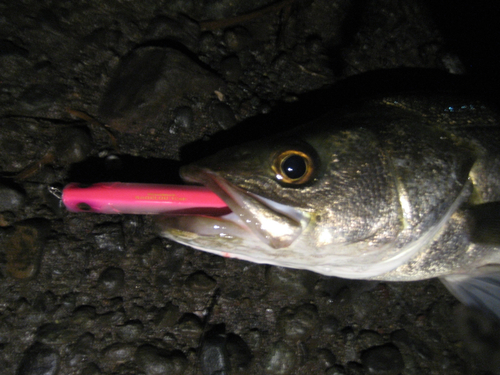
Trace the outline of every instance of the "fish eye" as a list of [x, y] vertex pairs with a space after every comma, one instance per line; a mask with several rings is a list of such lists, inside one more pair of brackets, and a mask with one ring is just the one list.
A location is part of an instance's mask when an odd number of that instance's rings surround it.
[[294, 150], [289, 150], [279, 153], [273, 162], [273, 169], [276, 174], [276, 178], [282, 182], [289, 184], [303, 184], [310, 181], [314, 171], [314, 165], [312, 157], [302, 151]]

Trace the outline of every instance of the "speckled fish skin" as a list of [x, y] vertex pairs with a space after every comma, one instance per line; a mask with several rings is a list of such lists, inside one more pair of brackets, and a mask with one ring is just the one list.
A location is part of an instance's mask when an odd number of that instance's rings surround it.
[[[480, 244], [474, 241], [474, 212], [470, 207], [500, 200], [500, 127], [495, 113], [479, 101], [450, 96], [412, 96], [389, 97], [358, 104], [351, 109], [334, 112], [300, 128], [272, 138], [225, 150], [197, 163], [184, 167], [180, 172], [185, 181], [205, 185], [219, 195], [234, 212], [233, 218], [179, 217], [164, 217], [159, 222], [164, 236], [204, 251], [254, 262], [311, 270], [322, 274], [357, 279], [374, 279], [390, 281], [409, 281], [442, 276], [452, 292], [457, 283], [463, 286], [465, 278], [496, 274], [500, 258], [500, 246], [495, 243]], [[276, 155], [286, 149], [299, 149], [311, 156], [315, 164], [312, 179], [301, 185], [283, 184], [272, 167]]]

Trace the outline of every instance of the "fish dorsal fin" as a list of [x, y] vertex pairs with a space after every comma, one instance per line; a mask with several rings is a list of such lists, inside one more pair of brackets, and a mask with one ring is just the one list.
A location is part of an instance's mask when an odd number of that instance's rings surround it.
[[490, 202], [470, 207], [468, 211], [471, 217], [470, 239], [474, 243], [489, 245], [500, 245], [500, 202]]
[[449, 275], [440, 278], [443, 283], [455, 297], [468, 306], [475, 307], [495, 315], [500, 320], [500, 265], [491, 265], [482, 267], [474, 275], [460, 274]]

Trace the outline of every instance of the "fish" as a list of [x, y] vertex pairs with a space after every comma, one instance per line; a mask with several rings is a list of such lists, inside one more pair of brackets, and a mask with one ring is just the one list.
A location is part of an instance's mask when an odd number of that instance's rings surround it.
[[219, 196], [232, 211], [224, 216], [188, 215], [161, 216], [157, 222], [161, 235], [179, 243], [217, 255], [258, 263], [312, 271], [324, 275], [344, 278], [386, 281], [415, 281], [438, 277], [462, 303], [490, 312], [500, 319], [500, 129], [498, 115], [494, 107], [480, 100], [452, 94], [415, 94], [411, 93], [376, 97], [333, 111], [299, 127], [265, 139], [231, 147], [192, 164], [181, 167], [180, 174], [185, 183], [203, 185]]

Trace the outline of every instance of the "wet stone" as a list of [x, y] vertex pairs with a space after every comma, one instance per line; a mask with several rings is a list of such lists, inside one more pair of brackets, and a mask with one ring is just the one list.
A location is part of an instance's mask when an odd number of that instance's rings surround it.
[[89, 133], [86, 128], [76, 127], [69, 128], [65, 128], [61, 133], [59, 139], [56, 143], [56, 154], [58, 163], [65, 164], [71, 164], [79, 162], [87, 158], [92, 149], [92, 141]]
[[240, 336], [230, 332], [227, 336], [226, 344], [227, 352], [228, 350], [231, 366], [231, 368], [235, 370], [244, 371], [249, 365], [252, 358], [252, 352], [247, 344]]
[[318, 276], [312, 272], [280, 267], [269, 266], [266, 269], [265, 277], [270, 289], [273, 290], [277, 290], [288, 295], [301, 296], [311, 293]]
[[58, 353], [50, 347], [40, 343], [36, 343], [25, 351], [19, 367], [17, 371], [17, 375], [53, 375], [57, 374], [59, 368], [60, 358]]
[[364, 367], [368, 369], [371, 374], [390, 375], [395, 375], [401, 372], [404, 367], [403, 359], [397, 347], [388, 343], [387, 345], [377, 346], [368, 349], [362, 352], [361, 357], [361, 361]]
[[111, 252], [122, 252], [125, 250], [124, 239], [122, 228], [120, 225], [112, 223], [108, 223], [97, 226], [94, 231], [94, 239], [98, 249]]
[[7, 211], [16, 211], [20, 209], [24, 205], [26, 194], [18, 188], [12, 186], [8, 186], [0, 183], [0, 212]]
[[196, 347], [203, 332], [203, 325], [201, 321], [197, 316], [193, 314], [188, 313], [183, 315], [179, 322], [176, 324], [175, 329], [179, 334], [178, 336], [180, 340], [181, 338], [187, 340], [187, 344], [193, 347]]
[[187, 361], [184, 355], [180, 352], [167, 352], [151, 345], [143, 345], [137, 349], [135, 356], [135, 360], [142, 371], [144, 371], [146, 375], [162, 375], [167, 374], [172, 375], [183, 374], [187, 366]]
[[170, 328], [173, 327], [175, 323], [179, 320], [180, 316], [180, 310], [178, 306], [171, 304], [173, 303], [169, 303], [159, 310], [155, 318], [155, 323], [158, 329]]
[[230, 367], [229, 354], [226, 345], [226, 335], [222, 332], [217, 332], [217, 327], [214, 327], [211, 331], [207, 332], [202, 343], [200, 353], [200, 365], [203, 375], [228, 374], [230, 373]]
[[277, 325], [282, 333], [287, 337], [294, 340], [306, 340], [317, 326], [318, 322], [318, 314], [316, 306], [310, 304], [306, 304], [293, 309], [287, 308], [282, 311], [278, 319]]
[[317, 350], [317, 359], [319, 363], [321, 363], [324, 368], [330, 368], [335, 365], [336, 359], [335, 355], [333, 354], [331, 350], [324, 348]]
[[243, 72], [239, 59], [235, 56], [231, 56], [221, 61], [221, 70], [223, 74], [227, 81], [232, 82], [237, 82]]
[[198, 271], [188, 276], [186, 280], [186, 286], [193, 291], [208, 291], [212, 289], [216, 286], [216, 281], [212, 278], [202, 271]]
[[237, 27], [226, 30], [224, 33], [224, 41], [226, 45], [230, 50], [234, 51], [238, 51], [246, 47], [251, 40], [251, 36], [248, 30], [242, 27]]
[[172, 134], [176, 134], [182, 132], [189, 131], [193, 127], [194, 119], [194, 115], [193, 111], [190, 107], [184, 106], [182, 107], [177, 107], [174, 113], [173, 121], [169, 128], [169, 132]]
[[62, 323], [60, 324], [52, 323], [48, 323], [41, 326], [37, 331], [37, 340], [44, 344], [53, 345], [59, 345], [74, 341], [79, 336], [80, 332], [74, 329], [70, 329], [68, 325]]
[[110, 363], [110, 367], [113, 367], [117, 364], [126, 362], [131, 360], [136, 350], [135, 346], [131, 344], [119, 343], [115, 343], [105, 348], [102, 353], [105, 361]]
[[13, 233], [7, 239], [3, 246], [5, 251], [7, 264], [6, 269], [7, 274], [18, 279], [22, 279], [34, 277], [38, 271], [41, 257], [45, 242], [45, 237], [48, 231], [49, 227], [48, 221], [35, 219], [16, 224]]
[[102, 373], [98, 366], [94, 363], [88, 363], [88, 364], [84, 366], [80, 374], [81, 375], [99, 375]]
[[268, 374], [285, 375], [290, 374], [294, 371], [296, 364], [297, 359], [293, 349], [282, 341], [278, 341], [270, 346], [269, 351], [264, 360], [265, 373]]
[[221, 128], [225, 130], [230, 128], [236, 124], [236, 121], [233, 110], [227, 105], [223, 103], [215, 103], [210, 106], [209, 111], [214, 122]]
[[358, 335], [356, 339], [358, 345], [362, 348], [367, 348], [379, 345], [383, 345], [384, 341], [383, 337], [377, 332], [370, 330], [362, 330]]
[[121, 268], [113, 267], [109, 267], [101, 273], [97, 282], [98, 288], [104, 293], [108, 295], [114, 295], [120, 292], [123, 288], [125, 283], [124, 278], [124, 272]]
[[132, 341], [140, 337], [142, 332], [143, 332], [144, 328], [143, 324], [139, 320], [127, 321], [123, 326], [118, 327], [117, 332], [118, 337], [122, 340], [127, 341]]
[[327, 370], [325, 374], [328, 375], [347, 375], [346, 371], [345, 370], [342, 366], [338, 365], [335, 365]]

